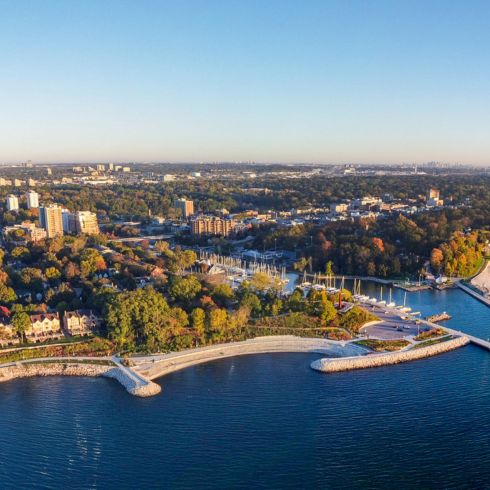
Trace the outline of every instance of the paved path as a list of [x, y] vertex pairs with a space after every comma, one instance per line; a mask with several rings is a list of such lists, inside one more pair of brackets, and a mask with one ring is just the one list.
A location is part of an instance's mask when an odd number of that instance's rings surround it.
[[478, 293], [472, 289], [458, 281], [456, 283], [457, 287], [474, 297], [474, 298], [490, 307], [490, 299]]
[[172, 372], [194, 365], [218, 359], [240, 355], [280, 352], [308, 352], [341, 356], [350, 355], [360, 355], [366, 353], [370, 350], [357, 345], [353, 345], [349, 342], [336, 341], [318, 338], [303, 338], [290, 335], [279, 336], [258, 337], [250, 340], [220, 344], [165, 354], [146, 356], [141, 356], [130, 358], [134, 365], [133, 370], [151, 380]]

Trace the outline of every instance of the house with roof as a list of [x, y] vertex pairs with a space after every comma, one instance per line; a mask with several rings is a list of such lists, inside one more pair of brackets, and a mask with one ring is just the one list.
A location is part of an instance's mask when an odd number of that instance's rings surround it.
[[19, 344], [20, 340], [12, 324], [10, 311], [5, 306], [0, 306], [0, 346], [5, 347], [14, 345]]
[[66, 311], [63, 316], [63, 329], [66, 334], [72, 336], [83, 336], [91, 334], [99, 328], [102, 320], [90, 309], [78, 309], [80, 310]]
[[42, 313], [30, 315], [31, 326], [30, 329], [25, 332], [25, 336], [29, 341], [38, 342], [49, 340], [62, 338], [64, 336], [61, 327], [59, 315], [58, 313]]

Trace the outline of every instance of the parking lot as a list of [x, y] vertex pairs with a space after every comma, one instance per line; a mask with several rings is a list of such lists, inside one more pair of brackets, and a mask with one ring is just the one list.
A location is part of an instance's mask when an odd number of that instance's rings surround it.
[[406, 314], [395, 310], [387, 310], [386, 308], [374, 307], [374, 308], [370, 305], [362, 305], [369, 311], [370, 311], [378, 317], [382, 323], [368, 326], [360, 331], [371, 337], [385, 339], [398, 339], [410, 336], [416, 336], [427, 327], [423, 325], [417, 325], [414, 321], [401, 318], [406, 316]]

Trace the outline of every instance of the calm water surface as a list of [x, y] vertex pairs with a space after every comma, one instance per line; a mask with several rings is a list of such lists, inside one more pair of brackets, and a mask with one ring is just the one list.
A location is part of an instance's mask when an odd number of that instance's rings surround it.
[[[134, 488], [428, 488], [490, 488], [490, 352], [470, 346], [433, 358], [390, 367], [326, 375], [312, 371], [308, 366], [317, 354], [277, 354], [246, 356], [200, 365], [162, 378], [163, 394], [149, 399], [132, 398], [113, 380], [76, 378], [45, 378], [18, 380], [0, 385], [0, 488]], [[425, 314], [446, 310], [453, 315], [451, 326], [485, 337], [490, 335], [490, 309], [460, 291], [409, 293], [408, 299], [412, 308]]]

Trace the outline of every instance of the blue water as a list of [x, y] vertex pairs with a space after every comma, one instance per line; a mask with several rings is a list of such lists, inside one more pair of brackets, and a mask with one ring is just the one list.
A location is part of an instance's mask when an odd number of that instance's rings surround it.
[[[114, 380], [58, 377], [18, 380], [0, 385], [0, 488], [131, 488], [365, 488], [490, 488], [490, 352], [469, 346], [440, 356], [395, 366], [327, 375], [311, 371], [309, 364], [317, 354], [277, 354], [244, 356], [200, 365], [160, 378], [164, 391], [158, 396], [146, 399], [131, 398]], [[428, 313], [447, 309], [454, 317], [451, 324], [476, 334], [490, 333], [490, 309], [460, 291], [409, 293], [410, 306]]]

